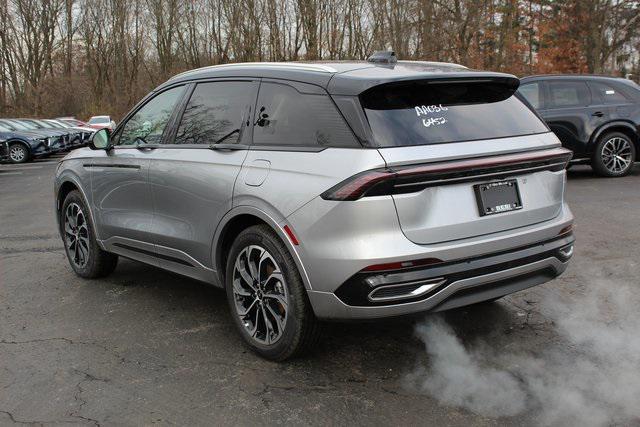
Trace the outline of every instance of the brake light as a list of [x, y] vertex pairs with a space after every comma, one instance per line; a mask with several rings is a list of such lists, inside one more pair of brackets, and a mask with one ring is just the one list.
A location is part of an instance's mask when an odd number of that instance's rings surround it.
[[325, 192], [321, 196], [324, 200], [353, 201], [365, 196], [375, 196], [416, 192], [433, 185], [443, 185], [483, 179], [492, 179], [545, 170], [558, 171], [564, 169], [572, 156], [572, 152], [563, 148], [556, 148], [546, 150], [453, 161], [400, 167], [393, 169], [377, 169], [363, 172], [348, 178]]
[[371, 190], [377, 185], [396, 176], [391, 170], [371, 170], [356, 175], [346, 180], [322, 194], [321, 197], [327, 200], [351, 201], [359, 199], [366, 194], [373, 195]]

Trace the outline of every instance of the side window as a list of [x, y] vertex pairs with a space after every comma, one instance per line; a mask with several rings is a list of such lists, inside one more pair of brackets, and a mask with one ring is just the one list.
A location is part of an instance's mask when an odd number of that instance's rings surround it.
[[265, 146], [348, 147], [358, 147], [359, 144], [327, 94], [304, 94], [299, 92], [293, 87], [283, 84], [265, 82], [261, 84], [259, 92], [253, 138], [253, 144]]
[[243, 122], [247, 121], [250, 106], [255, 102], [255, 82], [209, 82], [197, 84], [184, 112], [175, 139], [174, 144], [211, 144], [219, 142], [230, 143], [237, 143], [240, 138]]
[[576, 107], [589, 105], [590, 101], [590, 93], [586, 83], [575, 81], [550, 81], [548, 84], [550, 98], [549, 101], [549, 107], [554, 108]]
[[618, 91], [613, 87], [603, 82], [595, 81], [590, 81], [589, 85], [591, 88], [594, 95], [595, 99], [602, 103], [607, 104], [619, 104], [628, 103], [629, 101], [625, 96], [625, 95]]
[[540, 83], [528, 83], [520, 86], [518, 90], [524, 97], [535, 109], [539, 109], [542, 106], [540, 92], [541, 87]]
[[179, 86], [160, 93], [145, 104], [126, 122], [117, 140], [117, 145], [132, 145], [137, 143], [158, 144], [162, 142], [163, 133], [175, 106], [180, 99], [184, 90], [184, 86]]

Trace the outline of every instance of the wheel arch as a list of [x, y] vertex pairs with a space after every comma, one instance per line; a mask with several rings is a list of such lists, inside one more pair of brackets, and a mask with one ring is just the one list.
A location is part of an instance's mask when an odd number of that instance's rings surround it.
[[306, 289], [311, 290], [310, 281], [300, 257], [298, 248], [293, 244], [283, 228], [287, 224], [285, 218], [275, 214], [270, 214], [258, 208], [251, 206], [238, 206], [229, 211], [220, 222], [216, 230], [212, 246], [212, 261], [217, 272], [220, 283], [224, 288], [224, 283], [227, 257], [231, 245], [240, 232], [253, 225], [264, 224], [270, 227], [278, 236], [283, 242], [292, 255], [300, 274]]
[[591, 153], [602, 136], [610, 132], [620, 132], [630, 137], [636, 149], [636, 153], [640, 153], [640, 136], [632, 123], [624, 121], [615, 121], [602, 125], [592, 136], [589, 145]]
[[30, 144], [26, 141], [18, 138], [11, 138], [6, 141], [9, 147], [13, 144], [17, 143], [25, 147], [27, 150], [28, 159], [31, 159], [33, 156], [32, 148]]
[[56, 178], [55, 207], [56, 219], [58, 223], [58, 227], [60, 230], [60, 217], [62, 206], [66, 197], [71, 191], [78, 190], [83, 198], [89, 212], [92, 224], [94, 225], [94, 231], [96, 235], [96, 239], [101, 247], [103, 246], [99, 236], [99, 232], [90, 201], [82, 186], [80, 185], [79, 180], [72, 173], [68, 173], [60, 177]]

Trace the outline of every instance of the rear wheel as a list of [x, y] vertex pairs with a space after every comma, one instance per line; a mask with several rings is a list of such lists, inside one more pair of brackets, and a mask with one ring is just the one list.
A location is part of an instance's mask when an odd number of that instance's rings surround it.
[[612, 132], [604, 135], [599, 141], [595, 149], [592, 165], [594, 169], [599, 175], [609, 177], [618, 177], [627, 175], [632, 169], [636, 156], [636, 151], [633, 141], [625, 134], [618, 132]]
[[293, 258], [283, 243], [271, 228], [265, 225], [257, 225], [240, 232], [233, 244], [227, 261], [225, 281], [228, 301], [234, 322], [246, 343], [257, 353], [266, 358], [279, 361], [298, 355], [312, 347], [319, 339], [319, 324], [313, 313], [303, 284]]
[[79, 191], [75, 190], [69, 193], [65, 199], [61, 213], [61, 223], [63, 239], [68, 260], [75, 273], [84, 278], [97, 278], [106, 276], [114, 270], [117, 264], [118, 256], [101, 249], [97, 243], [93, 226], [88, 209]]
[[9, 158], [12, 163], [26, 163], [29, 159], [29, 151], [23, 144], [19, 143], [14, 143], [9, 146]]

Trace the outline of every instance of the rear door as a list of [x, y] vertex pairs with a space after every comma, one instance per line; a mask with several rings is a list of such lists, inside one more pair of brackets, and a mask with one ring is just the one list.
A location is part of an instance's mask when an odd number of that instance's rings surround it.
[[557, 80], [545, 80], [545, 104], [540, 113], [551, 129], [558, 137], [565, 147], [573, 151], [577, 157], [584, 157], [587, 153], [586, 146], [593, 131], [605, 121], [606, 112], [594, 105], [593, 106], [591, 93], [585, 81], [578, 80], [559, 79]]
[[231, 209], [234, 184], [247, 153], [247, 142], [250, 119], [255, 102], [258, 82], [250, 79], [200, 82], [189, 87], [192, 91], [185, 103], [183, 111], [176, 116], [171, 136], [151, 154], [149, 179], [155, 208], [152, 233], [158, 255], [164, 259], [165, 267], [191, 276], [209, 280], [207, 275], [211, 268], [211, 245], [215, 229], [223, 215]]
[[[511, 161], [518, 158], [536, 158], [541, 155], [536, 152], [557, 148], [560, 143], [530, 108], [513, 95], [518, 82], [506, 81], [449, 81], [445, 83], [426, 81], [415, 81], [378, 86], [362, 94], [360, 98], [374, 137], [388, 166], [402, 176], [396, 182], [393, 197], [402, 230], [409, 239], [420, 244], [433, 244], [489, 234], [542, 222], [557, 216], [561, 210], [564, 185], [564, 170], [549, 170], [545, 167], [539, 171], [525, 172], [518, 170], [503, 172], [497, 178], [484, 171], [499, 159]], [[489, 215], [480, 210], [477, 185], [499, 183], [508, 181], [514, 201], [513, 210]]]

